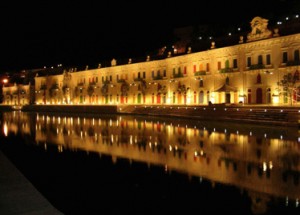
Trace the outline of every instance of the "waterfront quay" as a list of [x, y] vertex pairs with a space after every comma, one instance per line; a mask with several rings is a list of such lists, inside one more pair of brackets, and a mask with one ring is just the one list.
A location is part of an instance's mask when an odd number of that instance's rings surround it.
[[[28, 185], [18, 182], [22, 175], [3, 171], [1, 203], [6, 207], [0, 207], [0, 214], [16, 214], [14, 210], [23, 211], [31, 211], [35, 214], [99, 214], [105, 210], [117, 214], [121, 213], [138, 214], [174, 213], [179, 210], [189, 214], [201, 207], [205, 214], [221, 213], [258, 214], [272, 214], [275, 210], [282, 214], [299, 214], [299, 165], [296, 161], [299, 156], [299, 135], [297, 127], [291, 127], [298, 117], [298, 107], [291, 108], [277, 107], [230, 105], [184, 106], [80, 106], [36, 105], [19, 108], [1, 112], [1, 135], [0, 159], [7, 157], [0, 168], [6, 169], [13, 164], [27, 179]], [[154, 196], [158, 198], [158, 205], [149, 204]], [[99, 201], [104, 206], [99, 208]]]
[[[210, 105], [26, 105], [17, 109], [23, 111], [46, 112], [68, 113], [89, 114], [126, 114], [141, 115], [158, 116], [177, 117], [188, 118], [198, 120], [208, 120], [223, 121], [249, 123], [258, 123], [264, 125], [289, 126], [299, 126], [300, 114], [300, 106], [283, 106], [261, 105], [226, 104], [212, 104]], [[1, 110], [14, 110], [12, 106], [1, 105]]]
[[0, 169], [1, 173], [0, 182], [0, 214], [7, 215], [22, 214], [35, 215], [33, 214], [56, 215], [61, 215], [63, 214], [52, 205], [34, 186], [14, 165], [3, 153], [0, 149]]
[[201, 106], [159, 106], [161, 105], [153, 106], [127, 106], [118, 108], [118, 112], [123, 113], [137, 114], [152, 115], [158, 115], [174, 117], [181, 117], [193, 119], [198, 120], [203, 120], [226, 121], [231, 122], [254, 123], [258, 123], [263, 125], [290, 126], [298, 126], [299, 120], [299, 107], [276, 106], [242, 105], [235, 105], [215, 104], [217, 105]]

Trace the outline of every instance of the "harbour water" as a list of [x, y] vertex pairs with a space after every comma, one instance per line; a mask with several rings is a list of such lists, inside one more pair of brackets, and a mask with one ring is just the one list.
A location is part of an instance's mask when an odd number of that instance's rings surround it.
[[299, 178], [300, 174], [300, 144], [298, 128], [294, 127], [266, 126], [259, 125], [174, 118], [125, 115], [85, 115], [23, 112], [19, 111], [1, 112], [1, 150], [30, 181], [57, 209], [65, 214], [153, 214], [170, 213], [230, 214], [300, 214], [299, 202], [300, 194]]

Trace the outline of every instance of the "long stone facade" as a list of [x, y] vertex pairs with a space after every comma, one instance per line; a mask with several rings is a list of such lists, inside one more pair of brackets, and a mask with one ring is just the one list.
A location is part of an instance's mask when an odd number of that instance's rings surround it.
[[239, 103], [248, 104], [296, 104], [300, 102], [299, 94], [300, 34], [296, 34], [284, 36], [279, 35], [278, 29], [269, 30], [267, 26], [268, 20], [256, 16], [251, 23], [252, 31], [244, 39], [242, 35], [236, 45], [220, 48], [213, 41], [210, 49], [193, 53], [191, 47], [186, 54], [174, 56], [169, 55], [167, 58], [159, 60], [151, 60], [149, 56], [142, 62], [133, 64], [130, 58], [127, 65], [118, 65], [114, 58], [109, 67], [93, 69], [86, 69], [81, 71], [65, 70], [63, 74], [57, 75], [35, 76], [35, 103], [39, 104], [114, 105], [124, 104], [129, 105], [207, 105], [211, 103], [216, 104], [235, 104]]
[[3, 87], [3, 104], [11, 106], [19, 106], [28, 105], [30, 102], [30, 85], [16, 84], [15, 82], [15, 84], [11, 86]]

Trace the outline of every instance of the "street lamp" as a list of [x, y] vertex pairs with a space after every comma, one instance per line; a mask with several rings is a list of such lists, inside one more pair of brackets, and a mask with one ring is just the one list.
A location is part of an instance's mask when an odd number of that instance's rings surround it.
[[8, 84], [8, 80], [9, 79], [5, 78], [1, 81], [3, 82], [3, 87], [7, 82]]

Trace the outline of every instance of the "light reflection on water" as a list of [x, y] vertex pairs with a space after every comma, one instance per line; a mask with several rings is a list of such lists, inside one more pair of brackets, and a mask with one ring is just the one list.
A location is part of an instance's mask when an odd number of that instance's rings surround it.
[[37, 145], [47, 150], [49, 145], [57, 145], [57, 152], [62, 153], [66, 150], [76, 151], [80, 150], [111, 156], [113, 162], [117, 163], [119, 159], [127, 159], [131, 162], [137, 161], [153, 165], [162, 166], [166, 172], [175, 171], [186, 174], [192, 177], [198, 177], [201, 182], [204, 178], [214, 183], [233, 185], [248, 192], [252, 200], [252, 209], [254, 214], [265, 212], [270, 201], [275, 198], [284, 199], [285, 204], [299, 207], [300, 189], [299, 183], [300, 169], [300, 152], [298, 132], [298, 128], [291, 128], [273, 127], [227, 123], [205, 122], [179, 119], [140, 117], [123, 115], [87, 116], [56, 115], [46, 114], [32, 114], [20, 112], [4, 112], [1, 124], [2, 133], [6, 136], [12, 133], [26, 135], [31, 135]]

